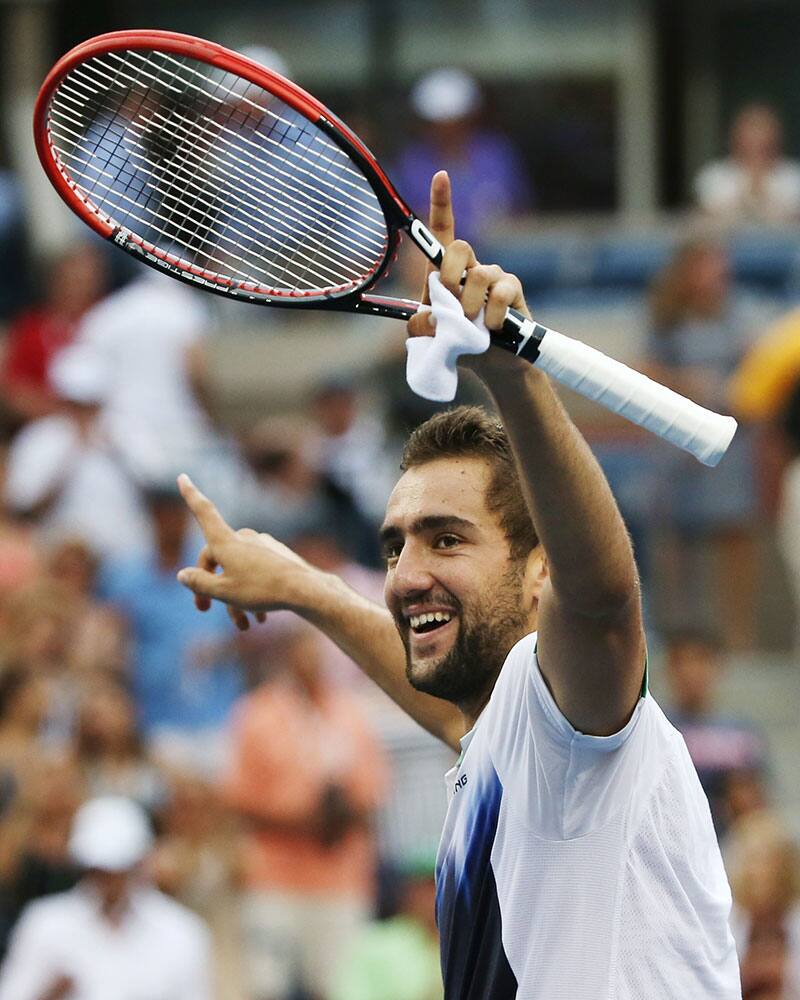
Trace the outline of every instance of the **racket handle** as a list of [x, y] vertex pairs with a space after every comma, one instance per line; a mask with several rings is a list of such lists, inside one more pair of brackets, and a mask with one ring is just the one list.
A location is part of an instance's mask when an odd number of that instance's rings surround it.
[[513, 316], [504, 328], [508, 333], [511, 325], [516, 327], [513, 338], [495, 339], [495, 343], [529, 360], [557, 381], [694, 455], [703, 464], [714, 467], [725, 453], [737, 429], [736, 419], [709, 410], [591, 347], [526, 319], [520, 327]]

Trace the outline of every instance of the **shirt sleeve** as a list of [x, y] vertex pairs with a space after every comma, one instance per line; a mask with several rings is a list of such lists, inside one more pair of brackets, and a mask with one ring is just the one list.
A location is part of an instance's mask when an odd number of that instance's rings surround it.
[[49, 956], [50, 935], [35, 903], [24, 911], [12, 934], [9, 949], [0, 970], [0, 1000], [37, 1000], [58, 976], [64, 974], [65, 970], [53, 968]]
[[14, 509], [27, 511], [47, 498], [49, 494], [59, 486], [67, 472], [77, 444], [72, 427], [65, 421], [58, 418], [47, 417], [24, 428], [14, 442], [9, 453], [5, 487], [5, 500]]
[[637, 772], [647, 754], [644, 750], [648, 735], [649, 696], [640, 699], [629, 721], [619, 732], [608, 736], [591, 736], [576, 730], [560, 711], [542, 675], [535, 653], [535, 634], [525, 638], [512, 649], [491, 698], [486, 722], [492, 760], [503, 787], [513, 789], [512, 798], [535, 833], [548, 839], [570, 839], [596, 830], [624, 807], [636, 782]]

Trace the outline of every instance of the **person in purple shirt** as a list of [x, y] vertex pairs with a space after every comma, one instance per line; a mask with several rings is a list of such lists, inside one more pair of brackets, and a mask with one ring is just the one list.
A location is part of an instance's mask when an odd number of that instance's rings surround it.
[[722, 836], [732, 821], [745, 812], [763, 805], [765, 796], [764, 781], [767, 765], [767, 749], [764, 736], [750, 719], [717, 711], [714, 705], [722, 662], [722, 644], [713, 633], [699, 628], [681, 628], [664, 635], [666, 655], [666, 674], [670, 692], [669, 720], [682, 734], [707, 797], [718, 836]]
[[478, 245], [487, 225], [531, 209], [532, 195], [525, 165], [513, 142], [503, 134], [478, 128], [476, 117], [481, 101], [480, 90], [475, 80], [462, 70], [448, 68], [434, 71], [423, 77], [412, 90], [411, 101], [414, 111], [424, 126], [421, 136], [402, 151], [392, 173], [399, 192], [413, 206], [424, 206], [428, 201], [431, 176], [441, 168], [447, 169], [452, 183], [454, 215], [458, 220], [461, 238]]

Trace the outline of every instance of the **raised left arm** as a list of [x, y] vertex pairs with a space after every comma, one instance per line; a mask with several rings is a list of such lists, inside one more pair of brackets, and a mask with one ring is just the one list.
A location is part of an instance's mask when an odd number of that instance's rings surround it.
[[[538, 660], [559, 709], [577, 730], [594, 735], [609, 735], [619, 730], [631, 715], [641, 692], [646, 655], [638, 577], [629, 536], [607, 481], [589, 447], [565, 411], [547, 376], [528, 363], [493, 346], [485, 354], [463, 357], [460, 362], [478, 375], [494, 398], [513, 447], [521, 485], [545, 554], [548, 571], [538, 596]], [[441, 283], [460, 298], [465, 315], [474, 320], [482, 308], [488, 329], [500, 329], [509, 306], [530, 316], [519, 279], [496, 265], [479, 265], [469, 244], [454, 239], [454, 225], [449, 179], [443, 171], [434, 176], [431, 189], [430, 228], [447, 249], [439, 271]], [[434, 334], [430, 314], [420, 312], [408, 323], [411, 336]]]
[[609, 486], [591, 450], [566, 413], [547, 377], [526, 363], [491, 347], [488, 353], [472, 360], [470, 366], [481, 378], [495, 399], [514, 451], [522, 487], [547, 560], [548, 573], [539, 596], [538, 621], [538, 657], [541, 668], [560, 710], [577, 730], [594, 735], [609, 735], [619, 730], [630, 717], [642, 688], [645, 648], [638, 577], [629, 536]]

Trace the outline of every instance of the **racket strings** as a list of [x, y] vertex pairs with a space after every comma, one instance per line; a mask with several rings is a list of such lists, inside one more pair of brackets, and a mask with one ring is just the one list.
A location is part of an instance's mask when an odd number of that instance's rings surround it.
[[[372, 251], [374, 254], [374, 247], [373, 245]], [[140, 115], [140, 117], [141, 117], [141, 116]], [[165, 118], [165, 120], [166, 120], [166, 119]], [[152, 162], [152, 161], [151, 160], [151, 162]]]
[[326, 134], [261, 87], [184, 57], [129, 51], [92, 58], [75, 68], [60, 84], [50, 105], [49, 129], [52, 145], [65, 174], [90, 205], [115, 225], [122, 225], [164, 254], [177, 254], [194, 268], [287, 294], [357, 287], [365, 283], [383, 260], [389, 238], [382, 209], [370, 186], [345, 153]]
[[[109, 195], [108, 199], [113, 207], [130, 212], [136, 220], [151, 225], [156, 220], [161, 220], [165, 226], [174, 227], [174, 231], [160, 230], [163, 236], [183, 237], [191, 244], [188, 248], [204, 254], [216, 264], [224, 265], [225, 261], [204, 249], [200, 244], [207, 244], [214, 248], [221, 242], [247, 250], [241, 242], [224, 232], [218, 232], [204, 219], [209, 219], [212, 223], [216, 220], [211, 209], [198, 209], [199, 200], [207, 194], [201, 186], [190, 179], [191, 172], [186, 170], [187, 177], [180, 178], [180, 171], [175, 176], [189, 187], [194, 187], [196, 194], [190, 202], [176, 194], [176, 185], [173, 183], [166, 187], [151, 180], [147, 182], [148, 187], [162, 196], [161, 204], [169, 212], [166, 216], [156, 210], [150, 210], [148, 205], [143, 206], [139, 192], [135, 197], [116, 191], [112, 185], [96, 179], [92, 186], [93, 192], [99, 187]], [[276, 223], [264, 212], [259, 210], [260, 220], [251, 215], [243, 222], [255, 238], [262, 232], [257, 226], [249, 223]], [[354, 278], [360, 278], [361, 272], [348, 265], [352, 257], [332, 251], [340, 259], [340, 264]], [[283, 223], [288, 239], [295, 230], [298, 219], [287, 215], [288, 222]], [[209, 235], [203, 236], [199, 231], [195, 232], [180, 221], [184, 217], [193, 217], [197, 230], [203, 230]], [[327, 284], [333, 276], [311, 269], [311, 273]], [[73, 154], [63, 153], [69, 158], [89, 167], [89, 161], [83, 160]], [[264, 265], [270, 267], [275, 264], [275, 259], [259, 255]], [[150, 219], [135, 213], [141, 206], [150, 211]], [[291, 259], [276, 249], [275, 255], [287, 263], [291, 263]], [[188, 167], [195, 166], [202, 172], [207, 173], [198, 157], [196, 164], [188, 163]], [[142, 159], [157, 169], [158, 163], [142, 155]], [[250, 274], [237, 268], [237, 273], [246, 279], [250, 278]], [[300, 279], [301, 275], [287, 267], [287, 271]], [[371, 259], [354, 254], [369, 265]], [[234, 253], [232, 257], [244, 263], [244, 258]], [[119, 197], [127, 202], [127, 206], [119, 205]], [[231, 209], [230, 203], [221, 201], [222, 206]], [[185, 213], [174, 220], [175, 211]], [[307, 255], [300, 252], [300, 257], [308, 259]], [[133, 156], [140, 157], [134, 151]], [[278, 209], [279, 214], [286, 215]], [[170, 206], [170, 198], [174, 204]]]
[[[273, 117], [285, 128], [277, 141], [269, 131], [252, 130], [253, 134], [258, 134], [258, 139], [226, 126], [226, 121], [216, 120], [208, 114], [211, 104], [210, 100], [197, 119], [221, 128], [226, 134], [226, 139], [219, 138], [234, 155], [251, 157], [249, 162], [263, 160], [263, 141], [271, 145], [272, 159], [295, 171], [294, 180], [310, 192], [316, 192], [321, 184], [347, 199], [350, 213], [363, 219], [370, 227], [382, 220], [382, 214], [370, 189], [362, 175], [353, 169], [346, 154], [332, 143], [316, 126], [297, 116], [295, 123], [274, 114], [269, 109], [248, 101], [260, 114], [254, 121], [260, 125], [265, 116]], [[220, 82], [213, 86], [230, 94], [233, 90]], [[222, 103], [218, 95], [202, 93], [218, 105]], [[292, 145], [285, 145], [293, 136], [305, 142], [294, 141]], [[306, 141], [315, 148], [310, 158]], [[344, 174], [359, 178], [358, 186]], [[369, 195], [368, 199], [355, 196], [366, 191]], [[324, 154], [332, 150], [336, 151], [336, 158]], [[297, 174], [307, 176], [311, 181], [300, 179]], [[187, 86], [197, 90], [194, 84], [187, 80]], [[135, 50], [131, 55], [145, 58]], [[300, 165], [309, 163], [313, 170]], [[331, 168], [335, 166], [338, 172], [334, 175]], [[355, 209], [356, 204], [367, 211]], [[175, 64], [173, 57], [165, 57]], [[230, 117], [236, 118], [236, 111]]]

